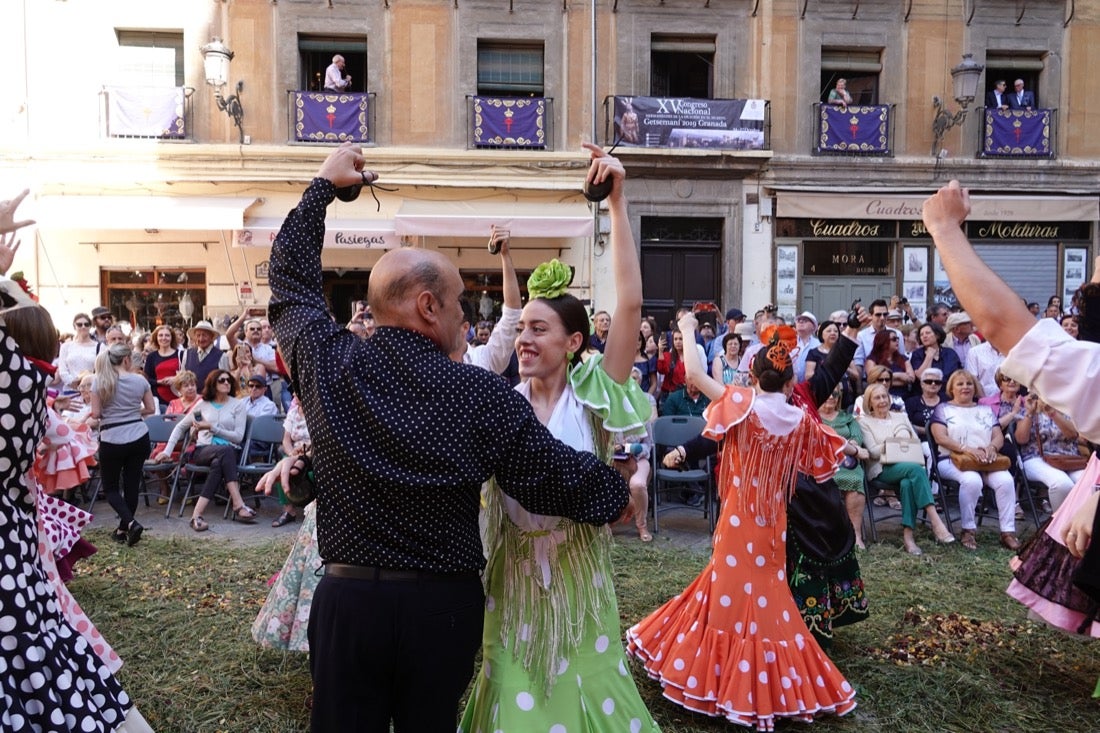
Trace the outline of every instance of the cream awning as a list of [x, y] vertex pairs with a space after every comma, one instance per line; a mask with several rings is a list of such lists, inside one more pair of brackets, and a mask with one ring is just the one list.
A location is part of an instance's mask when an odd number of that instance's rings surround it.
[[[782, 190], [777, 192], [777, 216], [787, 218], [870, 219], [920, 220], [923, 203], [933, 193], [891, 193], [877, 194], [870, 192], [840, 194]], [[1094, 196], [1087, 197], [1045, 196], [1016, 197], [972, 195], [970, 200], [972, 209], [969, 219], [973, 221], [1094, 221], [1100, 218], [1100, 201]]]
[[[391, 249], [400, 246], [400, 239], [395, 230], [395, 222], [391, 220], [376, 219], [356, 220], [330, 219], [325, 222], [324, 248], [329, 249]], [[234, 246], [243, 247], [271, 246], [283, 222], [281, 218], [248, 218], [240, 229], [234, 232]]]
[[255, 197], [182, 197], [160, 196], [42, 196], [35, 203], [35, 218], [40, 229], [117, 230], [237, 230], [243, 227], [245, 211], [259, 200]]
[[560, 238], [592, 236], [594, 229], [593, 215], [586, 203], [522, 203], [439, 201], [405, 201], [394, 219], [398, 235], [461, 237], [482, 237], [487, 239], [492, 225], [509, 230], [512, 238]]

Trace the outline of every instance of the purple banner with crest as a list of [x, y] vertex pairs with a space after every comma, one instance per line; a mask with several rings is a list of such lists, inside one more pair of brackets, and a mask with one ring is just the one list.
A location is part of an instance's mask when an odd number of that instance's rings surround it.
[[295, 139], [299, 141], [326, 142], [369, 142], [368, 94], [361, 93], [317, 92], [294, 92], [295, 116]]
[[541, 148], [546, 146], [546, 99], [541, 97], [523, 98], [499, 97], [473, 97], [473, 113], [474, 117], [473, 144], [480, 146], [523, 147]]
[[890, 109], [889, 105], [854, 106], [842, 107], [822, 104], [819, 109], [819, 131], [816, 148], [816, 152], [824, 152], [876, 154], [890, 155], [889, 121]]
[[1010, 110], [992, 109], [986, 108], [985, 112], [982, 155], [993, 157], [1047, 157], [1051, 156], [1052, 109], [1023, 110], [1019, 109]]

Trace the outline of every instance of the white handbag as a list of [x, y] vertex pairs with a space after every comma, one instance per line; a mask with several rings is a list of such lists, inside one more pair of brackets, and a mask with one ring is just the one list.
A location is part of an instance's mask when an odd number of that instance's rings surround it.
[[[895, 427], [894, 436], [883, 441], [881, 453], [880, 463], [886, 465], [901, 463], [911, 463], [924, 464], [924, 456], [921, 442], [913, 436], [905, 426], [899, 425]], [[898, 436], [899, 431], [904, 431], [904, 435]]]

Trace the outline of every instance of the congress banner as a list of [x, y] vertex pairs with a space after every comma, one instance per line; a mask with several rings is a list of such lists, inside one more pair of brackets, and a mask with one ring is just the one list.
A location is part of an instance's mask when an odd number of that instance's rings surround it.
[[116, 137], [185, 138], [184, 107], [184, 89], [177, 87], [108, 87], [108, 135]]
[[363, 93], [317, 92], [294, 92], [295, 116], [295, 139], [301, 141], [326, 142], [369, 142], [368, 95]]
[[474, 120], [473, 141], [474, 145], [541, 148], [546, 146], [545, 118], [546, 114], [546, 98], [473, 97]]
[[1012, 110], [990, 109], [986, 108], [985, 113], [982, 155], [994, 157], [1049, 157], [1052, 153], [1051, 144], [1052, 110], [1048, 109], [1022, 110], [1018, 109]]
[[764, 150], [764, 130], [765, 100], [737, 100], [641, 97], [616, 97], [614, 99], [614, 140], [622, 145], [645, 147], [689, 148], [711, 148], [741, 150]]
[[823, 104], [819, 106], [819, 131], [816, 148], [816, 152], [837, 152], [890, 155], [889, 127], [890, 106], [885, 105], [863, 106], [849, 106], [844, 108]]

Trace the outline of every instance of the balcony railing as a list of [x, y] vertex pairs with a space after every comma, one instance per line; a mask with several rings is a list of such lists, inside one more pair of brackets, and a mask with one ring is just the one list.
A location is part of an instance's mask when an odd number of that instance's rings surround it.
[[627, 146], [661, 148], [690, 148], [736, 150], [770, 150], [770, 101], [755, 99], [711, 99], [614, 96], [605, 99], [605, 136], [607, 143]]
[[496, 97], [467, 95], [468, 136], [467, 148], [476, 148], [540, 150], [552, 150], [553, 130], [553, 99], [544, 97]]
[[813, 155], [864, 156], [893, 156], [892, 144], [894, 117], [894, 105], [855, 105], [843, 107], [816, 102], [814, 106], [814, 135], [812, 149]]
[[1043, 108], [1030, 110], [989, 108], [978, 109], [982, 123], [979, 157], [1014, 158], [1054, 158], [1056, 154], [1057, 110]]
[[293, 142], [306, 143], [338, 143], [347, 142], [374, 143], [374, 93], [323, 92], [288, 90], [288, 106], [290, 137]]
[[104, 86], [101, 93], [104, 131], [108, 137], [117, 138], [179, 140], [191, 140], [193, 111], [192, 103], [193, 87]]

